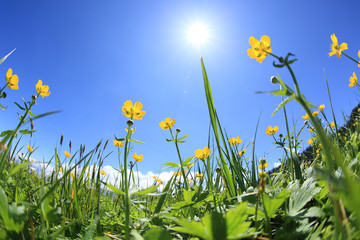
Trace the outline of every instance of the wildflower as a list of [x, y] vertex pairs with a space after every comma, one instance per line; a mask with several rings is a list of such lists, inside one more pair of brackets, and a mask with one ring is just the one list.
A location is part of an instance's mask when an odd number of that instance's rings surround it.
[[194, 163], [188, 163], [186, 166], [187, 170], [186, 168], [186, 171], [193, 166], [194, 166]]
[[105, 175], [106, 175], [106, 173], [103, 169], [102, 171], [101, 169], [100, 174]]
[[319, 113], [319, 111], [316, 111], [312, 113], [313, 117], [317, 117]]
[[313, 128], [309, 128], [309, 132], [312, 133], [314, 132], [314, 129]]
[[237, 145], [241, 143], [242, 141], [238, 135], [236, 139], [233, 137], [232, 137], [227, 141], [232, 145]]
[[59, 172], [63, 173], [61, 172], [63, 172], [62, 168], [59, 168]]
[[238, 151], [239, 156], [241, 156], [245, 154], [246, 150], [247, 149], [245, 149], [241, 150], [239, 153]]
[[331, 52], [329, 53], [329, 57], [335, 54], [339, 58], [341, 58], [341, 52], [348, 49], [348, 47], [347, 43], [342, 43], [339, 47], [338, 42], [338, 40], [336, 36], [335, 35], [334, 33], [333, 35], [331, 35], [332, 44], [331, 45]]
[[137, 155], [135, 152], [132, 157], [133, 157], [133, 158], [136, 162], [140, 162], [143, 161], [143, 155], [141, 154]]
[[154, 179], [158, 178], [156, 176], [152, 176], [153, 180]]
[[46, 97], [50, 95], [49, 88], [49, 86], [47, 85], [42, 85], [42, 81], [40, 80], [38, 80], [38, 83], [36, 85], [36, 90], [39, 95], [44, 98], [46, 95]]
[[204, 160], [209, 157], [209, 154], [210, 156], [211, 151], [208, 147], [204, 147], [203, 150], [201, 149], [196, 150], [195, 153], [196, 157], [199, 159]]
[[70, 158], [71, 157], [70, 153], [65, 151], [64, 153], [67, 158]]
[[277, 132], [278, 132], [279, 129], [278, 126], [276, 126], [273, 128], [272, 126], [268, 126], [268, 127], [265, 132], [267, 135], [273, 135]]
[[161, 121], [159, 124], [160, 127], [165, 130], [172, 128], [176, 122], [176, 120], [174, 119], [171, 120], [170, 118], [166, 118], [165, 121]]
[[270, 39], [268, 36], [264, 35], [261, 37], [261, 41], [259, 41], [255, 38], [252, 35], [249, 39], [249, 44], [250, 44], [252, 48], [248, 49], [248, 53], [249, 57], [253, 59], [254, 57], [260, 63], [269, 55], [267, 54], [272, 52], [272, 50], [270, 44]]
[[29, 152], [33, 152], [33, 148], [29, 145], [27, 145], [27, 148]]
[[356, 75], [354, 71], [353, 73], [353, 76], [350, 77], [350, 82], [349, 87], [353, 87], [356, 86], [358, 80]]
[[180, 171], [176, 172], [174, 172], [174, 175], [177, 176], [181, 176], [182, 174], [182, 172]]
[[309, 116], [306, 112], [306, 115], [301, 117], [304, 119], [305, 120], [309, 120]]
[[124, 142], [117, 140], [113, 140], [113, 142], [114, 146], [119, 147], [123, 147], [124, 146]]
[[268, 167], [268, 163], [266, 162], [267, 163], [260, 164], [258, 167], [258, 168], [263, 170]]
[[[131, 129], [131, 133], [133, 134], [136, 130], [136, 126], [135, 128]], [[126, 132], [128, 132], [128, 128], [125, 128]]]
[[[358, 52], [358, 56], [360, 59], [360, 49]], [[360, 66], [360, 60], [358, 66], [359, 68]]]
[[310, 139], [306, 142], [310, 145], [313, 145], [314, 142], [313, 139]]
[[335, 128], [335, 123], [333, 121], [328, 125], [332, 128]]
[[15, 75], [12, 75], [12, 70], [13, 69], [9, 68], [6, 74], [6, 81], [8, 85], [9, 89], [17, 90], [19, 88], [18, 85], [18, 77], [15, 73]]
[[321, 105], [317, 108], [319, 111], [323, 111], [325, 107], [325, 105], [323, 104]]
[[203, 174], [201, 173], [196, 173], [196, 178], [200, 179], [201, 178], [203, 177]]
[[157, 181], [155, 182], [159, 182], [163, 181], [159, 178], [154, 179]]
[[189, 184], [192, 180], [193, 179], [188, 179]]
[[89, 173], [87, 173], [87, 176], [90, 177], [92, 175]]
[[127, 100], [122, 108], [123, 114], [124, 115], [128, 118], [132, 119], [141, 120], [144, 115], [145, 115], [145, 111], [143, 111], [141, 110], [143, 106], [140, 102], [136, 102], [133, 106], [133, 103], [129, 100]]
[[70, 174], [72, 179], [73, 177], [74, 179], [74, 173], [72, 171]]

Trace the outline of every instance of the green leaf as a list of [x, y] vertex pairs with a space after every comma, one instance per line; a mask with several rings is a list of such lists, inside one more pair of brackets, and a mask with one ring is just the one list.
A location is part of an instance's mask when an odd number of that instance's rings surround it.
[[25, 134], [30, 134], [34, 132], [36, 132], [36, 130], [20, 130], [19, 132], [22, 134], [27, 135]]
[[140, 191], [134, 192], [130, 192], [130, 195], [144, 195], [154, 192], [158, 187], [158, 185], [154, 185], [154, 186], [148, 188]]
[[180, 165], [176, 163], [172, 162], [168, 162], [163, 165], [170, 166], [172, 168], [176, 167], [176, 168], [180, 167]]
[[114, 192], [118, 194], [125, 194], [125, 193], [111, 184], [109, 183], [102, 182], [104, 185]]
[[197, 191], [190, 191], [183, 189], [183, 193], [185, 202], [189, 204], [194, 202], [192, 200], [192, 199], [196, 192]]
[[144, 144], [146, 143], [142, 142], [132, 139], [128, 139], [128, 141], [136, 143]]
[[10, 170], [12, 171], [10, 171], [8, 176], [10, 177], [11, 176], [17, 172], [19, 170], [26, 167], [26, 166], [30, 164], [30, 162], [26, 162], [19, 164], [15, 166], [15, 167]]
[[279, 198], [281, 199], [273, 198], [268, 197], [270, 196], [264, 195], [264, 199], [263, 203], [265, 206], [266, 211], [268, 215], [270, 218], [275, 216], [276, 211], [279, 209], [284, 202], [285, 200], [285, 198]]
[[4, 106], [0, 104], [0, 108], [3, 110], [6, 110], [8, 106], [4, 107]]
[[274, 114], [282, 108], [288, 103], [294, 99], [296, 95], [294, 94], [292, 95], [281, 102], [279, 105], [272, 114], [273, 117], [274, 115]]
[[166, 230], [162, 228], [156, 227], [158, 228], [154, 228], [147, 231], [144, 236], [144, 240], [172, 240], [172, 237], [170, 233]]
[[238, 239], [248, 237], [254, 234], [252, 228], [250, 228], [251, 223], [250, 221], [246, 222], [248, 215], [247, 203], [246, 202], [242, 202], [241, 204], [234, 209], [229, 210], [226, 214], [226, 223], [227, 235], [227, 239]]
[[62, 219], [61, 207], [57, 207], [57, 205], [55, 201], [54, 195], [55, 194], [51, 193], [47, 195], [47, 196], [41, 204], [41, 208], [43, 215], [44, 219], [48, 222], [48, 224], [61, 222]]
[[83, 238], [85, 240], [90, 240], [94, 238], [95, 230], [96, 232], [96, 227], [99, 221], [99, 217], [97, 215], [95, 218], [87, 229], [87, 230]]
[[0, 59], [0, 64], [6, 60], [6, 58], [10, 56], [16, 49], [17, 48], [14, 49], [9, 53], [7, 55]]

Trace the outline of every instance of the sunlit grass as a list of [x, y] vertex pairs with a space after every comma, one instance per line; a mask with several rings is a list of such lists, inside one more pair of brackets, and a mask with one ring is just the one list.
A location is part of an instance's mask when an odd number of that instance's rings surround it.
[[[220, 124], [203, 58], [201, 64], [208, 110], [212, 128], [206, 146], [196, 146], [192, 155], [184, 156], [181, 151], [181, 145], [186, 143], [188, 134], [180, 131], [181, 124], [170, 116], [163, 121], [159, 119], [159, 127], [168, 133], [167, 143], [174, 148], [173, 160], [165, 163], [164, 169], [175, 172], [170, 179], [162, 179], [161, 175], [153, 176], [146, 187], [141, 187], [136, 174], [138, 165], [147, 158], [135, 149], [141, 140], [132, 138], [138, 120], [145, 121], [147, 116], [140, 102], [126, 101], [122, 109], [124, 125], [127, 131], [114, 139], [99, 143], [90, 150], [82, 145], [75, 150], [70, 143], [65, 147], [62, 135], [59, 146], [54, 150], [54, 157], [46, 162], [34, 162], [31, 155], [38, 150], [36, 146], [20, 146], [20, 138], [32, 138], [35, 133], [33, 120], [54, 113], [36, 114], [36, 104], [46, 104], [46, 100], [50, 95], [51, 86], [43, 85], [42, 81], [34, 82], [34, 95], [16, 105], [22, 113], [13, 130], [2, 130], [0, 144], [0, 239], [156, 239], [160, 240], [183, 239], [358, 239], [360, 235], [360, 167], [359, 154], [360, 150], [359, 105], [354, 109], [345, 126], [339, 126], [332, 105], [313, 106], [302, 94], [292, 67], [296, 61], [291, 54], [280, 58], [271, 47], [270, 37], [264, 36], [259, 40], [251, 36], [248, 56], [263, 64], [271, 57], [275, 59], [274, 66], [287, 69], [291, 74], [292, 82], [284, 82], [280, 76], [271, 77], [272, 83], [279, 86], [269, 93], [279, 98], [279, 106], [274, 110], [274, 114], [283, 114], [286, 126], [270, 126], [263, 132], [256, 130], [253, 140], [246, 143], [239, 136], [229, 137]], [[265, 158], [257, 159], [254, 152], [257, 137], [266, 138], [283, 151], [279, 168], [270, 171], [268, 162]], [[5, 76], [6, 82], [0, 91], [0, 99], [21, 87], [21, 80], [10, 68]], [[296, 127], [289, 123], [285, 104], [294, 100], [305, 110]], [[189, 31], [189, 38], [195, 44], [204, 44], [209, 37], [206, 26], [196, 25]], [[340, 44], [333, 33], [330, 55], [343, 56], [358, 64], [356, 60], [343, 52], [349, 50], [344, 43]], [[118, 165], [114, 167], [115, 179], [102, 167], [109, 157], [118, 158]], [[350, 87], [359, 87], [355, 73], [349, 75]], [[311, 139], [302, 139], [304, 130], [311, 133]], [[115, 153], [104, 155], [105, 149], [112, 147]], [[331, 109], [332, 115], [327, 117], [325, 109]], [[306, 141], [308, 148], [300, 149]], [[33, 166], [39, 166], [40, 170], [36, 172]], [[11, 53], [0, 60], [1, 64]], [[6, 106], [0, 105], [4, 111]], [[331, 97], [328, 87], [330, 103]]]

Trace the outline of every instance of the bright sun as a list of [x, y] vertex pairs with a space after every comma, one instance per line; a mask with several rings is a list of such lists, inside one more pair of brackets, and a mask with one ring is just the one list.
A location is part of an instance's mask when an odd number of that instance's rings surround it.
[[209, 30], [207, 26], [199, 22], [197, 22], [190, 26], [187, 31], [187, 37], [191, 43], [198, 46], [202, 45], [207, 42], [207, 41], [209, 38]]

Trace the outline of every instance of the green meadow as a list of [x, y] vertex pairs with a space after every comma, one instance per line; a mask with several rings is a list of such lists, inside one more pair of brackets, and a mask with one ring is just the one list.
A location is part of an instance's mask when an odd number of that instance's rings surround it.
[[[145, 188], [140, 184], [136, 174], [136, 163], [143, 161], [143, 155], [136, 153], [136, 146], [143, 143], [133, 137], [137, 122], [146, 118], [147, 107], [139, 102], [125, 101], [122, 107], [123, 121], [127, 133], [124, 137], [100, 141], [95, 148], [89, 149], [82, 146], [77, 150], [69, 146], [70, 151], [62, 151], [63, 137], [55, 149], [53, 158], [45, 160], [38, 172], [33, 166], [37, 162], [31, 156], [37, 149], [33, 146], [22, 144], [21, 138], [31, 138], [35, 131], [33, 121], [58, 112], [37, 113], [35, 105], [46, 104], [46, 99], [51, 96], [52, 87], [39, 80], [34, 87], [34, 93], [14, 103], [19, 110], [19, 119], [11, 129], [1, 129], [0, 156], [0, 239], [120, 239], [151, 240], [192, 239], [224, 240], [229, 239], [360, 239], [360, 136], [359, 119], [360, 109], [355, 108], [351, 116], [344, 119], [336, 119], [328, 83], [326, 75], [323, 80], [326, 84], [330, 105], [315, 106], [302, 93], [293, 66], [297, 64], [296, 56], [290, 53], [285, 56], [277, 56], [277, 49], [272, 49], [270, 37], [264, 35], [259, 39], [249, 37], [248, 60], [263, 63], [257, 65], [260, 72], [263, 64], [273, 64], [275, 71], [281, 67], [289, 73], [285, 76], [264, 76], [272, 81], [272, 88], [261, 94], [271, 94], [280, 101], [272, 114], [283, 115], [286, 125], [281, 135], [278, 126], [269, 126], [264, 133], [257, 129], [249, 144], [243, 146], [241, 137], [229, 137], [221, 124], [212, 95], [211, 83], [203, 59], [198, 63], [203, 75], [204, 90], [211, 125], [206, 146], [198, 146], [192, 156], [183, 156], [180, 146], [188, 139], [176, 126], [176, 120], [170, 116], [159, 123], [159, 127], [168, 132], [166, 142], [174, 148], [173, 159], [165, 164], [163, 170], [171, 170], [175, 172], [167, 182], [155, 175]], [[266, 158], [255, 157], [256, 139], [265, 137], [273, 142], [273, 146], [282, 150], [280, 166], [272, 170]], [[329, 56], [353, 66], [354, 72], [360, 65], [360, 50], [357, 57], [350, 55], [347, 43], [340, 43], [334, 33], [331, 37]], [[7, 72], [0, 91], [0, 106], [5, 113], [7, 107], [1, 101], [21, 87], [21, 80], [10, 67]], [[108, 173], [102, 168], [108, 156], [104, 152], [110, 144], [118, 150], [110, 154], [119, 160], [114, 168], [118, 174], [114, 182], [109, 181]], [[289, 102], [295, 102], [305, 111], [300, 121], [290, 122], [286, 107]], [[349, 79], [349, 88], [359, 89], [355, 72]], [[300, 139], [301, 131], [310, 131], [312, 138]], [[0, 60], [0, 64], [13, 56], [11, 52]], [[332, 110], [329, 116], [324, 111], [325, 107]]]

